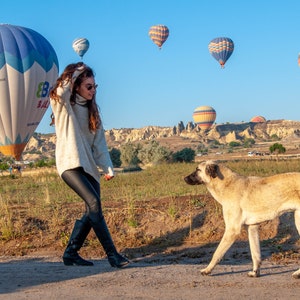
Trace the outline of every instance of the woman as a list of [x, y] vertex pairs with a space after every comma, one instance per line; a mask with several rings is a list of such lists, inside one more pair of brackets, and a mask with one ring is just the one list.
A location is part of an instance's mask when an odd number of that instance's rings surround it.
[[50, 101], [55, 120], [55, 124], [57, 140], [56, 145], [56, 164], [58, 172], [61, 177], [69, 187], [73, 189], [85, 202], [85, 212], [81, 220], [76, 220], [75, 224], [66, 249], [63, 255], [63, 260], [65, 265], [71, 265], [90, 266], [94, 264], [81, 258], [78, 253], [92, 227], [106, 253], [111, 266], [120, 268], [130, 263], [127, 259], [118, 253], [115, 247], [102, 212], [100, 197], [100, 175], [97, 166], [101, 167], [105, 174], [105, 179], [110, 181], [114, 176], [113, 166], [109, 154], [105, 138], [104, 131], [95, 99], [97, 84], [96, 86], [93, 70], [81, 62], [78, 63], [68, 65], [58, 79], [50, 94]]

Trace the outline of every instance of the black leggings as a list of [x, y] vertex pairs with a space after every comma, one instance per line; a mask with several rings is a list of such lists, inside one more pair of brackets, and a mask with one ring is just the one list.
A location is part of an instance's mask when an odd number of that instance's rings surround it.
[[88, 218], [91, 223], [91, 225], [99, 223], [104, 217], [103, 216], [100, 198], [100, 185], [98, 181], [93, 178], [90, 174], [86, 173], [82, 167], [77, 168], [64, 171], [61, 176], [65, 183], [72, 189], [85, 201], [86, 211], [83, 218], [89, 217]]

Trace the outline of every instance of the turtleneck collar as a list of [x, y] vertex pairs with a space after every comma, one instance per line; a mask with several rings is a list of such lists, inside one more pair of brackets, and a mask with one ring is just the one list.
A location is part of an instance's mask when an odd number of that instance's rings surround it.
[[76, 104], [83, 106], [87, 106], [87, 100], [78, 94], [76, 94]]

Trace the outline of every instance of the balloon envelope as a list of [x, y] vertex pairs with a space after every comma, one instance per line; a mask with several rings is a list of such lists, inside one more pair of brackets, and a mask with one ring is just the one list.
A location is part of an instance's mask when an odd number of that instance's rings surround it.
[[213, 124], [216, 118], [216, 111], [210, 106], [200, 106], [196, 108], [193, 113], [193, 117], [194, 121], [200, 129], [204, 130], [208, 130]]
[[223, 69], [226, 62], [232, 54], [234, 49], [234, 45], [233, 41], [229, 38], [225, 37], [220, 37], [212, 40], [208, 45], [209, 51], [214, 58], [218, 61]]
[[167, 39], [169, 35], [169, 30], [167, 26], [163, 25], [155, 25], [151, 27], [149, 31], [149, 35], [152, 41], [160, 48], [161, 48], [164, 43]]
[[258, 123], [262, 123], [266, 122], [266, 119], [262, 116], [253, 116], [255, 117], [251, 118], [250, 122]]
[[0, 97], [1, 101], [0, 110], [0, 151], [5, 155], [11, 156], [18, 160], [20, 159], [22, 152], [41, 120], [49, 105], [49, 92], [58, 77], [58, 60], [55, 52], [50, 43], [41, 35], [35, 31], [27, 28], [5, 24], [0, 24]]
[[89, 41], [85, 38], [78, 38], [74, 40], [72, 46], [75, 52], [82, 58], [89, 48]]

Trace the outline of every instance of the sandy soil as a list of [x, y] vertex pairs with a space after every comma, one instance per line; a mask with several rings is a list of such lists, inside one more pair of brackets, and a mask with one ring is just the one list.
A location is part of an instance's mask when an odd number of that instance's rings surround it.
[[248, 278], [247, 273], [251, 268], [251, 261], [240, 260], [227, 261], [218, 265], [211, 276], [202, 276], [199, 271], [204, 265], [199, 263], [199, 259], [188, 258], [169, 255], [158, 255], [152, 257], [136, 259], [127, 267], [123, 269], [117, 269], [111, 268], [106, 259], [94, 260], [95, 265], [91, 267], [65, 267], [58, 256], [29, 256], [21, 258], [7, 257], [0, 257], [0, 299], [105, 299], [109, 300], [120, 299], [235, 299], [299, 299], [300, 289], [300, 280], [293, 279], [290, 274], [298, 268], [295, 262], [283, 263], [276, 263], [265, 260], [262, 266], [261, 278]]
[[[108, 223], [117, 245], [132, 261], [129, 267], [120, 270], [111, 268], [106, 259], [96, 255], [99, 247], [94, 250], [91, 246], [81, 250], [85, 258], [92, 257], [95, 265], [91, 267], [65, 267], [60, 257], [64, 249], [53, 233], [40, 237], [36, 234], [25, 240], [1, 244], [0, 259], [0, 299], [66, 299], [102, 299], [113, 300], [117, 299], [140, 300], [161, 299], [165, 300], [196, 299], [255, 299], [299, 299], [300, 291], [300, 281], [292, 278], [292, 273], [299, 268], [299, 249], [298, 237], [292, 241], [291, 236], [296, 236], [293, 216], [288, 214], [277, 220], [261, 225], [261, 246], [263, 261], [260, 278], [248, 278], [247, 273], [252, 268], [246, 233], [242, 232], [240, 239], [233, 246], [222, 261], [214, 270], [212, 276], [202, 276], [199, 271], [207, 265], [223, 234], [224, 226], [222, 217], [216, 213], [217, 206], [208, 195], [201, 195], [201, 202], [204, 206], [190, 207], [183, 198], [150, 200], [143, 203], [143, 207], [136, 207], [137, 217], [140, 226], [136, 229], [129, 227], [125, 236], [126, 215], [122, 206], [117, 209], [113, 203], [105, 203]], [[173, 221], [167, 212], [171, 202], [180, 210], [180, 217]], [[28, 253], [22, 257], [25, 247], [29, 251], [31, 247], [45, 252]], [[144, 237], [148, 237], [151, 242], [138, 244]], [[75, 212], [78, 206], [72, 204]], [[6, 256], [12, 252], [16, 256]], [[53, 244], [53, 248], [46, 247]], [[81, 211], [80, 204], [77, 209]], [[22, 248], [18, 253], [21, 244]], [[46, 248], [41, 248], [41, 244]]]

